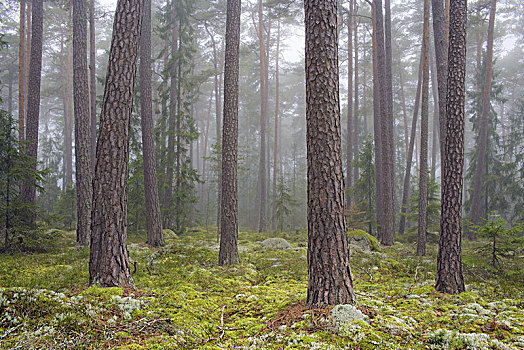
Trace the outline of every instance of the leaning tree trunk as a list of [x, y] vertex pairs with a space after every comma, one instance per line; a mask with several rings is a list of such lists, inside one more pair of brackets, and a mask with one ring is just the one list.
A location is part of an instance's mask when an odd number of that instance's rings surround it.
[[[472, 224], [480, 225], [480, 208], [484, 184], [484, 177], [486, 170], [486, 157], [489, 122], [490, 101], [491, 89], [493, 52], [493, 45], [494, 27], [496, 8], [496, 0], [491, 0], [491, 5], [488, 30], [485, 80], [483, 86], [483, 96], [482, 111], [479, 130], [479, 147], [477, 155], [477, 160], [475, 174], [471, 208], [469, 217]], [[468, 230], [468, 238], [473, 239], [475, 238], [474, 230]]]
[[429, 18], [430, 4], [429, 0], [424, 0], [423, 46], [424, 48], [423, 54], [424, 58], [423, 71], [422, 92], [421, 115], [421, 144], [419, 176], [419, 198], [418, 205], [419, 209], [418, 218], [418, 229], [416, 255], [421, 256], [426, 256], [427, 208], [427, 180], [428, 150], [428, 123], [429, 101]]
[[161, 219], [156, 174], [156, 161], [154, 149], [151, 84], [151, 0], [144, 0], [144, 12], [140, 42], [140, 96], [141, 118], [143, 152], [144, 182], [146, 209], [147, 239], [147, 243], [154, 247], [163, 246], [164, 240], [161, 223]]
[[238, 236], [238, 201], [237, 178], [238, 132], [238, 89], [239, 67], [240, 22], [241, 0], [227, 0], [226, 38], [224, 84], [224, 103], [222, 144], [222, 171], [221, 234], [219, 256], [219, 265], [230, 265], [239, 263], [237, 244]]
[[129, 128], [133, 102], [133, 97], [143, 6], [143, 0], [119, 0], [116, 9], [103, 102], [97, 146], [97, 161], [94, 174], [93, 189], [92, 232], [89, 266], [90, 284], [99, 284], [104, 287], [123, 286], [132, 284], [129, 266], [129, 257], [127, 247], [127, 184], [129, 153]]
[[464, 119], [466, 56], [466, 40], [467, 0], [453, 0], [450, 5], [450, 20], [447, 92], [446, 119], [446, 134], [442, 182], [441, 220], [440, 225], [439, 246], [437, 262], [436, 290], [441, 292], [455, 294], [463, 292], [465, 288], [462, 270], [461, 253], [462, 192], [463, 180], [464, 146]]
[[349, 253], [344, 214], [344, 185], [342, 163], [341, 128], [339, 104], [337, 15], [337, 0], [305, 0], [306, 46], [305, 44], [306, 81], [307, 158], [308, 162], [308, 281], [307, 304], [313, 306], [329, 305], [350, 303], [354, 301], [353, 283], [349, 263]]
[[[36, 164], [38, 145], [39, 111], [40, 109], [40, 91], [42, 58], [43, 26], [43, 0], [33, 0], [32, 9], [31, 38], [31, 47], [28, 90], [26, 128], [26, 141], [27, 139], [26, 154], [36, 161], [29, 166], [32, 170], [36, 170]], [[35, 179], [24, 181], [22, 188], [22, 197], [26, 203], [34, 203], [36, 198], [36, 186]]]
[[91, 133], [91, 124], [90, 113], [87, 64], [87, 41], [86, 2], [83, 0], [73, 0], [73, 78], [75, 126], [75, 148], [76, 170], [77, 204], [77, 245], [81, 247], [88, 245], [91, 220], [92, 194], [91, 151], [90, 143]]

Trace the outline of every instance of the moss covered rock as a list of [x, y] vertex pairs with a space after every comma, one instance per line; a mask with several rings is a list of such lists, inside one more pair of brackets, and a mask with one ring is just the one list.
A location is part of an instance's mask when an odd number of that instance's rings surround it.
[[282, 250], [291, 249], [292, 247], [290, 243], [286, 240], [283, 238], [269, 238], [260, 243], [263, 248], [269, 249]]
[[369, 234], [362, 230], [352, 230], [348, 232], [348, 239], [350, 244], [360, 247], [363, 251], [367, 252], [372, 251], [379, 251], [379, 243], [377, 239]]

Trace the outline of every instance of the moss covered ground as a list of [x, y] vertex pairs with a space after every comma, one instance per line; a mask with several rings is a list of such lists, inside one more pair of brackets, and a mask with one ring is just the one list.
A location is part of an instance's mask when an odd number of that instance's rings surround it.
[[[215, 229], [196, 228], [179, 237], [169, 232], [166, 247], [154, 250], [142, 243], [143, 237], [130, 237], [129, 247], [135, 289], [88, 287], [88, 251], [74, 249], [74, 232], [59, 235], [62, 248], [54, 253], [26, 255], [0, 255], [0, 349], [18, 349], [39, 348], [104, 349], [386, 349], [524, 349], [524, 291], [522, 257], [516, 256], [503, 272], [495, 273], [484, 267], [482, 259], [476, 254], [475, 245], [466, 246], [464, 256], [467, 292], [454, 296], [437, 293], [433, 288], [436, 269], [436, 247], [429, 244], [427, 257], [414, 257], [414, 245], [397, 243], [392, 247], [380, 247], [379, 251], [365, 252], [353, 247], [351, 261], [358, 307], [365, 319], [349, 320], [334, 327], [329, 321], [331, 308], [311, 310], [305, 307], [307, 280], [306, 233], [302, 231], [277, 234], [242, 231], [239, 236], [241, 265], [230, 267], [217, 266], [218, 248]], [[260, 242], [269, 237], [283, 237], [294, 247], [287, 250], [269, 250], [261, 247]]]

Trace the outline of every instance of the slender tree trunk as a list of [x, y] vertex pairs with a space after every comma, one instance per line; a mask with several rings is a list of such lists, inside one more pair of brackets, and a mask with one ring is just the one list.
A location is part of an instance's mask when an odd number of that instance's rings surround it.
[[92, 188], [91, 158], [90, 149], [91, 127], [88, 82], [87, 59], [87, 18], [86, 3], [84, 0], [73, 0], [73, 79], [75, 127], [75, 146], [77, 201], [77, 246], [82, 247], [87, 246], [89, 242], [89, 235], [91, 220]]
[[[483, 96], [482, 111], [479, 130], [479, 147], [477, 155], [477, 161], [475, 173], [472, 201], [469, 218], [471, 222], [478, 225], [481, 223], [480, 216], [480, 208], [484, 183], [484, 175], [486, 171], [486, 159], [489, 119], [490, 103], [493, 57], [493, 45], [494, 27], [496, 8], [496, 0], [491, 0], [491, 5], [488, 30], [485, 80], [483, 86]], [[473, 230], [468, 230], [468, 238], [472, 240], [476, 238]]]
[[351, 164], [353, 159], [353, 104], [353, 39], [352, 35], [353, 25], [353, 4], [354, 0], [349, 0], [349, 11], [346, 22], [348, 35], [347, 39], [347, 49], [348, 53], [347, 60], [348, 80], [347, 105], [347, 129], [346, 138], [347, 144], [346, 157], [346, 184], [347, 188], [346, 199], [346, 209], [351, 208], [351, 199], [350, 190], [352, 186], [352, 168]]
[[144, 0], [144, 13], [140, 41], [140, 100], [143, 155], [144, 180], [147, 232], [147, 243], [154, 247], [162, 246], [164, 242], [161, 220], [156, 173], [156, 162], [154, 148], [151, 83], [151, 0]]
[[201, 202], [200, 211], [203, 212], [204, 210], [204, 202], [206, 199], [207, 186], [206, 179], [207, 178], [206, 171], [206, 162], [208, 145], [209, 133], [209, 129], [211, 117], [212, 101], [213, 96], [211, 94], [209, 101], [208, 112], [206, 122], [205, 132], [203, 134], [204, 138], [203, 142], [202, 159], [202, 177], [201, 198]]
[[418, 205], [419, 209], [418, 222], [418, 230], [416, 255], [421, 256], [426, 255], [427, 209], [427, 176], [428, 154], [428, 123], [429, 101], [429, 48], [430, 44], [429, 39], [429, 22], [430, 0], [424, 0], [424, 6], [423, 45], [424, 49], [423, 53], [424, 57], [423, 71], [422, 92], [421, 117], [421, 148], [420, 159], [419, 182], [419, 200]]
[[[406, 158], [409, 151], [409, 142], [408, 121], [406, 104], [405, 99], [404, 85], [403, 70], [402, 64], [400, 61], [399, 77], [400, 85], [401, 99], [403, 116], [404, 138], [405, 146]], [[400, 235], [400, 231], [399, 229], [399, 233]]]
[[341, 129], [339, 103], [337, 15], [337, 0], [305, 0], [306, 46], [306, 111], [307, 133], [308, 185], [308, 281], [307, 304], [312, 307], [328, 305], [352, 303], [354, 299], [353, 282], [349, 262], [349, 253], [344, 212], [344, 184], [342, 162]]
[[426, 48], [423, 47], [424, 43], [423, 41], [421, 52], [418, 74], [417, 86], [412, 120], [411, 131], [409, 141], [408, 151], [406, 155], [406, 168], [403, 185], [403, 192], [400, 218], [399, 225], [399, 235], [403, 235], [405, 231], [406, 217], [404, 214], [407, 212], [407, 208], [409, 197], [410, 182], [411, 172], [415, 141], [417, 135], [416, 130], [422, 83], [422, 77], [424, 61], [424, 57], [423, 53]]
[[257, 30], [259, 42], [260, 70], [260, 103], [261, 109], [260, 116], [260, 153], [258, 173], [257, 197], [258, 229], [259, 233], [265, 231], [266, 227], [265, 209], [266, 205], [266, 146], [267, 102], [267, 90], [266, 71], [267, 67], [266, 54], [266, 46], [264, 37], [263, 6], [262, 0], [258, 0], [258, 28]]
[[19, 37], [19, 69], [18, 73], [19, 83], [18, 87], [19, 91], [18, 111], [19, 113], [19, 139], [20, 143], [24, 140], [25, 110], [25, 43], [25, 10], [26, 4], [25, 0], [20, 0], [20, 14]]
[[[449, 13], [445, 8], [449, 9], [449, 0], [432, 0], [433, 29], [435, 50], [435, 54], [438, 88], [438, 106], [439, 128], [440, 146], [441, 166], [442, 168], [444, 153], [444, 145], [446, 134], [446, 109], [447, 79], [448, 69], [447, 65], [448, 61], [448, 42], [449, 20]], [[446, 8], [444, 6], [444, 1], [446, 1]]]
[[376, 193], [377, 226], [377, 237], [380, 241], [383, 235], [384, 223], [384, 212], [383, 208], [384, 204], [384, 194], [383, 190], [382, 151], [381, 122], [381, 103], [378, 78], [377, 35], [376, 8], [376, 3], [373, 1], [372, 10], [372, 18], [373, 32], [372, 39], [373, 73], [372, 77], [373, 83], [373, 125], [374, 139], [375, 165], [376, 169], [375, 173]]
[[276, 217], [276, 209], [277, 187], [277, 180], [278, 170], [277, 165], [278, 145], [279, 135], [278, 131], [279, 121], [279, 65], [280, 43], [280, 19], [278, 19], [277, 24], [277, 40], [275, 64], [276, 64], [275, 71], [275, 117], [274, 132], [273, 163], [273, 182], [272, 195], [273, 199], [272, 206], [272, 229], [275, 230], [277, 222]]
[[239, 261], [237, 244], [238, 236], [238, 200], [237, 177], [238, 133], [238, 89], [239, 67], [240, 22], [241, 0], [227, 0], [226, 40], [224, 80], [224, 106], [222, 158], [222, 183], [221, 222], [219, 260], [219, 265], [226, 265], [237, 264]]
[[97, 161], [94, 174], [93, 189], [92, 232], [89, 266], [90, 279], [89, 284], [99, 284], [103, 287], [126, 286], [132, 284], [129, 266], [129, 257], [127, 247], [127, 184], [129, 153], [129, 128], [133, 102], [133, 95], [143, 10], [143, 0], [120, 0], [117, 5], [114, 22], [113, 31], [100, 123], [100, 128], [97, 145]]
[[64, 114], [65, 122], [65, 130], [64, 128], [65, 136], [65, 153], [64, 157], [65, 163], [65, 189], [69, 186], [73, 186], [73, 172], [72, 137], [73, 119], [72, 112], [73, 108], [72, 103], [73, 86], [71, 69], [72, 65], [72, 33], [71, 18], [69, 17], [67, 22], [66, 37], [66, 51], [65, 74], [64, 78], [66, 83], [65, 88], [65, 116]]
[[90, 93], [90, 104], [91, 126], [91, 148], [90, 152], [91, 156], [91, 162], [92, 172], [94, 170], [96, 159], [97, 114], [96, 101], [96, 59], [95, 36], [95, 19], [94, 15], [95, 5], [95, 0], [90, 0], [89, 19], [89, 38], [90, 42], [89, 49], [89, 68], [90, 80], [89, 78], [90, 86], [89, 85]]
[[382, 166], [380, 166], [383, 196], [383, 203], [382, 205], [383, 215], [381, 243], [387, 246], [393, 245], [395, 238], [394, 224], [393, 185], [393, 148], [390, 142], [390, 131], [392, 132], [392, 117], [389, 106], [390, 73], [387, 72], [388, 63], [387, 62], [390, 58], [386, 53], [384, 45], [384, 33], [382, 11], [382, 0], [374, 0], [375, 4], [376, 20], [377, 63], [377, 67], [380, 105], [380, 129], [382, 146], [381, 155]]
[[[32, 0], [27, 0], [26, 19], [26, 29], [27, 27], [26, 34], [26, 53], [25, 58], [26, 56], [25, 71], [25, 87], [24, 91], [28, 94], [29, 88], [28, 89], [29, 83], [29, 79], [31, 60], [32, 22]], [[26, 115], [28, 111], [28, 98], [26, 98], [25, 100], [26, 106], [25, 104]], [[26, 117], [27, 119], [27, 114]]]
[[466, 58], [466, 36], [467, 0], [453, 0], [450, 5], [449, 52], [447, 90], [448, 88], [446, 111], [446, 133], [442, 182], [441, 220], [440, 224], [439, 247], [437, 261], [436, 291], [455, 294], [465, 291], [465, 287], [462, 270], [461, 253], [462, 192], [463, 178], [464, 148], [464, 117]]
[[435, 54], [432, 46], [430, 46], [430, 61], [431, 83], [433, 103], [433, 118], [432, 135], [431, 158], [431, 178], [436, 180], [437, 153], [437, 149], [439, 146], [438, 140], [437, 142], [439, 131], [439, 121], [438, 98], [438, 86], [436, 69]]
[[[27, 155], [35, 160], [37, 159], [38, 141], [39, 114], [40, 108], [40, 91], [42, 58], [43, 28], [43, 0], [33, 0], [32, 10], [31, 33], [31, 47], [29, 75], [27, 106], [26, 133], [26, 139], [28, 143], [26, 147]], [[22, 190], [22, 197], [26, 203], [34, 203], [36, 198], [36, 184], [34, 179], [23, 182]], [[31, 170], [36, 170], [36, 162], [30, 165]]]
[[[358, 13], [357, 1], [354, 1], [354, 7], [353, 12], [354, 20], [354, 101], [353, 108], [354, 106], [353, 119], [354, 117], [353, 126], [353, 130], [354, 134], [353, 139], [353, 151], [354, 159], [358, 159], [359, 155], [359, 87], [358, 56], [358, 22], [357, 11]], [[353, 167], [353, 176], [354, 182], [357, 182], [359, 177], [359, 167]]]

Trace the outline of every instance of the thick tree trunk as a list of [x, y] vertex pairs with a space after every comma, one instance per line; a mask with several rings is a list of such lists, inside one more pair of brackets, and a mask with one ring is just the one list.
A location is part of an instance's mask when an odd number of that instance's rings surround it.
[[96, 160], [96, 151], [97, 119], [96, 96], [96, 65], [95, 30], [95, 19], [94, 15], [95, 5], [95, 0], [90, 0], [89, 19], [89, 38], [90, 42], [89, 49], [89, 71], [90, 77], [89, 81], [90, 97], [91, 131], [91, 148], [90, 152], [91, 156], [91, 163], [92, 171], [94, 171]]
[[308, 188], [308, 281], [307, 304], [312, 307], [318, 306], [350, 303], [354, 301], [353, 283], [349, 263], [349, 253], [344, 214], [344, 185], [342, 163], [341, 128], [339, 104], [337, 14], [337, 0], [305, 0], [306, 47], [306, 106], [307, 134]]
[[125, 286], [132, 284], [129, 266], [129, 257], [127, 247], [127, 184], [129, 153], [129, 128], [133, 102], [133, 97], [143, 6], [143, 0], [119, 0], [117, 6], [114, 22], [113, 31], [100, 123], [100, 128], [97, 145], [97, 161], [94, 174], [93, 189], [92, 232], [89, 267], [90, 277], [89, 284], [99, 284], [104, 287]]
[[410, 137], [409, 140], [408, 151], [406, 155], [406, 168], [403, 185], [403, 192], [401, 208], [401, 213], [399, 223], [399, 235], [403, 235], [405, 231], [406, 216], [402, 214], [406, 214], [409, 197], [410, 181], [412, 164], [416, 134], [416, 129], [422, 84], [422, 77], [424, 61], [424, 57], [423, 53], [426, 48], [422, 44], [421, 55], [419, 65], [417, 85], [412, 121]]
[[428, 154], [428, 124], [429, 102], [429, 22], [430, 0], [424, 0], [424, 6], [423, 45], [424, 49], [423, 53], [424, 57], [423, 71], [422, 92], [421, 115], [421, 148], [420, 157], [419, 180], [419, 198], [418, 205], [419, 209], [418, 220], [418, 230], [416, 255], [421, 256], [426, 255], [427, 209], [427, 176]]
[[[484, 177], [486, 170], [486, 158], [489, 120], [490, 102], [493, 59], [493, 45], [494, 27], [496, 8], [496, 0], [491, 0], [491, 5], [488, 29], [485, 78], [483, 86], [482, 112], [480, 121], [479, 134], [479, 147], [477, 155], [477, 160], [475, 174], [471, 208], [469, 218], [471, 222], [478, 225], [481, 223], [480, 216], [480, 209], [482, 198], [484, 183]], [[475, 235], [473, 230], [468, 230], [468, 239], [474, 239]]]
[[19, 83], [18, 87], [19, 91], [18, 109], [19, 115], [19, 140], [21, 143], [24, 139], [25, 111], [25, 43], [25, 8], [26, 4], [25, 0], [20, 0], [20, 14], [19, 37], [19, 71], [18, 73]]
[[353, 116], [353, 42], [352, 38], [353, 22], [353, 4], [354, 0], [349, 0], [349, 11], [346, 22], [348, 34], [347, 41], [347, 67], [348, 73], [347, 82], [348, 86], [347, 99], [347, 122], [346, 127], [347, 131], [346, 136], [347, 146], [346, 153], [346, 187], [348, 190], [346, 194], [346, 209], [351, 208], [351, 196], [349, 191], [352, 186], [352, 165], [351, 165], [353, 158]]
[[222, 175], [221, 230], [219, 257], [219, 265], [226, 265], [237, 264], [239, 261], [237, 244], [238, 236], [238, 200], [237, 177], [238, 131], [238, 89], [239, 67], [240, 22], [241, 0], [227, 0], [226, 40], [224, 80], [224, 106], [222, 158]]
[[466, 32], [467, 10], [466, 0], [455, 0], [451, 2], [450, 9], [449, 54], [447, 81], [446, 130], [442, 184], [441, 220], [440, 224], [439, 247], [437, 262], [436, 290], [441, 292], [455, 294], [463, 292], [465, 288], [462, 270], [461, 251], [462, 193], [464, 153], [464, 119], [466, 56]]
[[384, 34], [382, 10], [382, 0], [374, 0], [375, 6], [375, 10], [377, 54], [377, 66], [380, 106], [380, 136], [382, 144], [381, 156], [382, 166], [380, 166], [383, 196], [383, 202], [382, 206], [383, 212], [382, 232], [380, 239], [381, 243], [387, 246], [393, 245], [395, 238], [394, 206], [393, 187], [393, 152], [392, 135], [389, 134], [392, 132], [392, 109], [390, 109], [389, 94], [391, 76], [387, 71], [389, 57], [386, 53], [384, 42]]
[[[37, 157], [38, 143], [39, 112], [40, 110], [40, 89], [42, 61], [43, 25], [43, 0], [33, 0], [32, 10], [31, 33], [31, 47], [28, 86], [26, 129], [26, 139], [28, 143], [26, 147], [26, 151], [27, 155], [36, 161]], [[34, 179], [23, 182], [22, 190], [22, 197], [26, 203], [34, 203], [36, 196], [36, 184]], [[36, 162], [29, 165], [34, 171], [36, 168]]]
[[92, 194], [91, 151], [90, 145], [91, 131], [91, 126], [88, 83], [87, 52], [87, 39], [86, 2], [83, 0], [73, 0], [73, 79], [75, 127], [75, 148], [76, 170], [77, 204], [77, 245], [81, 247], [88, 245], [91, 220]]
[[275, 113], [274, 136], [273, 159], [273, 182], [272, 195], [273, 199], [272, 206], [272, 229], [275, 230], [277, 225], [276, 214], [277, 181], [278, 170], [277, 165], [278, 146], [279, 136], [278, 130], [279, 122], [279, 65], [280, 43], [280, 19], [278, 19], [277, 24], [277, 41], [276, 45], [275, 72]]
[[151, 82], [151, 0], [144, 0], [144, 12], [140, 42], [140, 100], [143, 155], [144, 181], [146, 212], [147, 236], [147, 243], [154, 247], [162, 246], [164, 242], [161, 220], [156, 173], [156, 161], [154, 149]]

